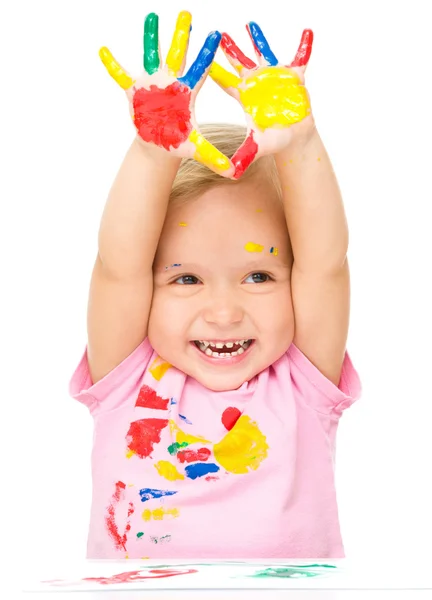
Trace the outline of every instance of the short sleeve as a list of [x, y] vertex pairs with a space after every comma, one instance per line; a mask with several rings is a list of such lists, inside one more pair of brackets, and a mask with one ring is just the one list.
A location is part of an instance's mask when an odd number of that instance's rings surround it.
[[318, 412], [340, 416], [344, 410], [352, 405], [361, 395], [361, 384], [359, 376], [353, 365], [349, 354], [345, 351], [339, 386], [337, 386], [323, 375], [295, 345], [291, 344], [287, 354], [290, 362], [291, 378], [295, 387], [306, 403]]
[[92, 414], [99, 410], [110, 410], [120, 407], [122, 403], [126, 401], [142, 379], [150, 360], [153, 350], [147, 337], [135, 350], [116, 367], [104, 377], [97, 382], [93, 384], [89, 370], [87, 347], [69, 383], [69, 392], [70, 396], [87, 406]]

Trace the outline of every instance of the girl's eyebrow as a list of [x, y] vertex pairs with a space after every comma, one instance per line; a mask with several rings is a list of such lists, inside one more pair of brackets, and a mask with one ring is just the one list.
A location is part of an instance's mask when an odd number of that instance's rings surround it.
[[[254, 260], [239, 266], [232, 266], [231, 271], [246, 271], [254, 268], [259, 269], [271, 270], [280, 269], [284, 269], [290, 266], [280, 259], [278, 260], [273, 256], [269, 258], [265, 257], [260, 260]], [[156, 270], [157, 273], [163, 273], [172, 272], [178, 270], [182, 270], [201, 271], [207, 268], [197, 263], [185, 263], [179, 262], [177, 263], [173, 263], [169, 265], [161, 265]]]

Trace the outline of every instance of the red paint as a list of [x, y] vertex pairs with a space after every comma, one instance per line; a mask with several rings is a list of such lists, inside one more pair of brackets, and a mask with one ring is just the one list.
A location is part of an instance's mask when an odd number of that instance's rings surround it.
[[253, 137], [253, 131], [251, 131], [249, 135], [240, 147], [236, 152], [232, 158], [232, 161], [235, 167], [235, 172], [233, 176], [234, 179], [238, 179], [243, 174], [253, 161], [258, 151], [258, 146]]
[[147, 385], [143, 385], [140, 390], [136, 403], [135, 407], [142, 407], [155, 409], [168, 410], [169, 399], [165, 399], [157, 395], [156, 391]]
[[133, 98], [134, 120], [138, 133], [143, 140], [157, 145], [166, 149], [177, 148], [186, 141], [192, 129], [190, 108], [191, 98], [190, 88], [176, 81], [165, 88], [160, 88], [155, 85], [151, 85], [149, 90], [141, 88], [136, 91]]
[[112, 497], [111, 503], [107, 509], [107, 514], [105, 517], [105, 521], [108, 531], [114, 542], [117, 549], [126, 551], [127, 535], [131, 528], [130, 521], [130, 517], [134, 512], [134, 505], [130, 501], [127, 516], [127, 521], [123, 535], [120, 535], [118, 527], [115, 519], [116, 509], [120, 501], [124, 499], [124, 491], [126, 486], [122, 481], [118, 481], [115, 487], [115, 491]]
[[176, 456], [180, 463], [185, 463], [185, 462], [189, 463], [199, 461], [203, 462], [207, 461], [211, 454], [210, 450], [206, 448], [201, 448], [196, 451], [190, 450], [182, 450], [178, 452]]
[[128, 445], [128, 449], [132, 451], [141, 458], [146, 458], [150, 456], [153, 451], [153, 446], [161, 441], [161, 431], [169, 424], [167, 419], [148, 418], [135, 421], [131, 423], [126, 438]]
[[257, 65], [243, 53], [239, 47], [235, 43], [233, 39], [227, 34], [223, 32], [221, 40], [221, 46], [225, 53], [230, 57], [238, 61], [244, 67], [248, 69], [254, 69]]
[[219, 480], [219, 477], [212, 476], [209, 476], [205, 477], [205, 479], [206, 481], [210, 481], [215, 480], [213, 481]]
[[313, 34], [312, 30], [304, 30], [302, 36], [299, 47], [297, 51], [296, 55], [293, 61], [290, 65], [291, 67], [298, 66], [305, 66], [309, 61], [312, 49], [313, 39]]
[[142, 580], [158, 578], [164, 578], [187, 574], [197, 573], [198, 571], [194, 569], [186, 569], [182, 570], [178, 569], [152, 569], [148, 571], [149, 575], [143, 575], [141, 570], [125, 572], [108, 577], [88, 578], [83, 578], [83, 581], [93, 581], [104, 585], [120, 583], [129, 583]]
[[234, 426], [241, 415], [241, 411], [237, 408], [233, 407], [229, 407], [223, 412], [221, 421], [227, 430], [231, 430]]

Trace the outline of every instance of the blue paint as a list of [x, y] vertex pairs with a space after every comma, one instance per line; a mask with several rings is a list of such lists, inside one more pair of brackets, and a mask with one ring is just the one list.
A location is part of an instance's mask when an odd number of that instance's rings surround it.
[[275, 252], [274, 251], [274, 247], [271, 247], [270, 252], [271, 253]]
[[184, 416], [179, 414], [179, 417], [186, 423], [192, 425], [192, 422], [189, 420]]
[[174, 405], [178, 403], [177, 402], [175, 398], [171, 398], [170, 401], [170, 405]]
[[160, 498], [164, 496], [171, 496], [179, 492], [175, 491], [171, 491], [163, 490], [148, 488], [144, 488], [138, 491], [140, 495], [142, 503], [154, 498]]
[[180, 82], [193, 89], [202, 78], [206, 70], [211, 64], [213, 60], [221, 39], [221, 34], [216, 31], [209, 34], [196, 59], [186, 74], [186, 75], [178, 79]]
[[256, 47], [270, 66], [274, 66], [278, 64], [278, 60], [273, 53], [260, 27], [254, 22], [249, 22], [249, 30], [252, 37], [254, 43]]
[[185, 469], [186, 474], [188, 478], [193, 479], [193, 480], [208, 474], [209, 473], [217, 473], [220, 469], [218, 465], [210, 463], [193, 463], [195, 464], [188, 465]]

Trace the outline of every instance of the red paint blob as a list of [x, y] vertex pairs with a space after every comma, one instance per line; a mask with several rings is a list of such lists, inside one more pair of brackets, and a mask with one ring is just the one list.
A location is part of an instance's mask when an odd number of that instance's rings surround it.
[[249, 135], [240, 147], [236, 152], [232, 158], [232, 161], [235, 167], [234, 179], [238, 179], [243, 174], [253, 161], [258, 151], [258, 146], [253, 138], [253, 131], [251, 131]]
[[191, 92], [188, 87], [176, 81], [165, 88], [160, 88], [155, 85], [151, 85], [149, 90], [141, 88], [136, 91], [133, 98], [134, 120], [138, 133], [144, 141], [153, 143], [166, 149], [177, 148], [186, 141], [192, 129], [190, 108]]
[[153, 450], [154, 444], [161, 442], [161, 431], [169, 424], [167, 419], [148, 418], [135, 421], [131, 423], [126, 438], [128, 445], [128, 449], [132, 451], [141, 458], [145, 458], [150, 456]]
[[239, 61], [241, 65], [248, 69], [254, 69], [257, 65], [243, 53], [239, 47], [235, 43], [233, 39], [227, 34], [223, 32], [221, 40], [221, 46], [225, 53], [229, 56]]
[[157, 395], [156, 391], [147, 385], [143, 385], [140, 390], [136, 403], [135, 407], [142, 407], [155, 409], [168, 410], [169, 399], [165, 399]]
[[134, 505], [130, 501], [127, 515], [128, 521], [127, 521], [123, 535], [120, 535], [119, 529], [115, 519], [116, 513], [116, 509], [119, 503], [124, 497], [125, 484], [121, 481], [118, 481], [115, 486], [115, 491], [112, 497], [111, 503], [107, 509], [107, 514], [105, 517], [105, 522], [109, 533], [114, 542], [117, 549], [126, 551], [127, 533], [131, 530], [130, 517], [134, 512]]
[[203, 462], [207, 461], [211, 454], [210, 450], [206, 448], [201, 448], [196, 451], [190, 450], [184, 450], [178, 451], [176, 456], [180, 463], [185, 463], [185, 462], [189, 463], [199, 461]]
[[144, 575], [141, 570], [125, 572], [108, 577], [88, 578], [83, 578], [83, 581], [93, 581], [105, 585], [120, 583], [126, 583], [148, 579], [171, 577], [186, 574], [190, 574], [199, 572], [195, 569], [167, 569], [153, 569], [149, 571], [149, 575]]
[[222, 418], [222, 422], [227, 430], [231, 430], [234, 426], [241, 415], [241, 411], [234, 407], [228, 407], [223, 413]]

